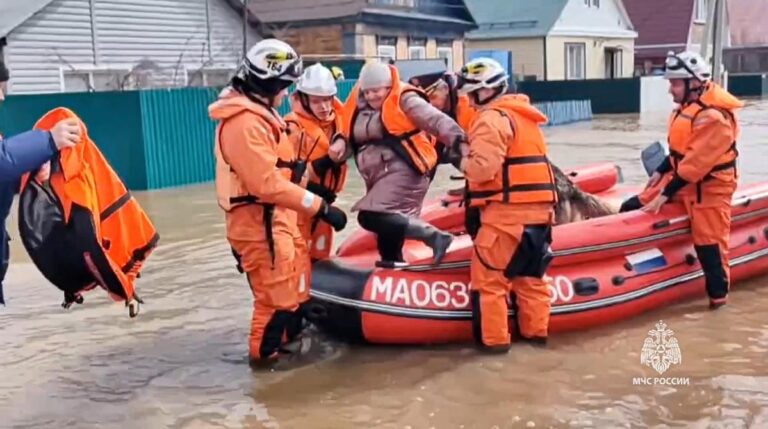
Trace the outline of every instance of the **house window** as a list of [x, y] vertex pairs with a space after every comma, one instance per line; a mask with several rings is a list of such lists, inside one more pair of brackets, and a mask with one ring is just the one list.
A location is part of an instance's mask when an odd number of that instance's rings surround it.
[[454, 70], [453, 65], [453, 49], [446, 47], [437, 47], [437, 54], [438, 58], [444, 59], [446, 62], [446, 70]]
[[565, 43], [566, 75], [566, 80], [572, 80], [585, 79], [586, 69], [585, 50], [587, 46], [583, 43]]
[[[397, 38], [388, 36], [377, 36], [377, 56], [384, 57], [392, 61], [397, 60], [396, 51], [396, 46]], [[387, 60], [383, 58], [385, 61]]]
[[426, 57], [426, 51], [425, 47], [421, 46], [409, 46], [409, 59], [414, 60], [418, 60], [425, 59]]
[[708, 0], [695, 0], [695, 21], [700, 22], [706, 22], [708, 9]]
[[409, 54], [409, 59], [414, 60], [426, 59], [426, 38], [409, 38], [409, 46], [408, 50]]

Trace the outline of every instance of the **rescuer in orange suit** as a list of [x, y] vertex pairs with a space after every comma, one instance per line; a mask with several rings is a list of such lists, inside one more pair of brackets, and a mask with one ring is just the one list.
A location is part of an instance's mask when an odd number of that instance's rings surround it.
[[[331, 71], [320, 63], [306, 68], [297, 83], [296, 90], [290, 99], [292, 111], [285, 117], [288, 137], [300, 162], [308, 166], [308, 178], [307, 189], [320, 196], [329, 204], [333, 204], [346, 183], [347, 173], [347, 162], [335, 163], [328, 154], [329, 145], [336, 134], [342, 132], [343, 122], [342, 116], [343, 104], [336, 98], [337, 90], [336, 81]], [[299, 247], [305, 268], [305, 282], [300, 284], [300, 304], [309, 300], [309, 286], [311, 282], [311, 263], [320, 259], [326, 259], [330, 256], [333, 244], [333, 230], [329, 224], [321, 221], [315, 216], [299, 214], [298, 224], [303, 240]]]
[[467, 229], [473, 235], [474, 247], [471, 268], [473, 325], [475, 338], [488, 351], [506, 352], [511, 342], [508, 324], [508, 302], [511, 291], [515, 294], [517, 321], [520, 339], [543, 345], [547, 340], [550, 311], [550, 291], [543, 277], [551, 258], [551, 228], [557, 199], [553, 172], [547, 157], [547, 148], [540, 126], [548, 119], [523, 97], [505, 93], [508, 88], [508, 75], [499, 63], [490, 58], [478, 58], [465, 65], [461, 71], [460, 89], [479, 110], [469, 131], [469, 144], [461, 143], [451, 148], [450, 159], [463, 173], [467, 181], [467, 207], [480, 209], [479, 224]]
[[678, 106], [670, 115], [668, 139], [670, 154], [651, 177], [645, 192], [626, 201], [622, 206], [622, 212], [642, 208], [645, 212], [658, 213], [662, 205], [670, 201], [683, 204], [690, 219], [694, 247], [703, 271], [711, 309], [715, 309], [725, 304], [730, 285], [730, 275], [728, 255], [731, 217], [731, 199], [737, 187], [736, 165], [738, 154], [736, 143], [739, 133], [739, 125], [735, 110], [744, 106], [742, 102], [712, 81], [710, 67], [699, 54], [691, 52], [676, 54], [669, 52], [666, 62], [665, 78], [670, 81], [670, 92]]
[[285, 124], [275, 109], [282, 101], [289, 87], [302, 73], [302, 60], [290, 45], [276, 39], [267, 39], [259, 42], [250, 49], [232, 80], [231, 85], [209, 109], [211, 118], [220, 122], [216, 131], [216, 188], [219, 205], [225, 211], [227, 237], [232, 247], [240, 269], [246, 273], [254, 298], [250, 338], [250, 362], [255, 365], [275, 362], [285, 352], [282, 347], [297, 319], [301, 265], [296, 259], [296, 242], [302, 241], [297, 225], [297, 212], [309, 216], [317, 216], [340, 231], [346, 224], [346, 216], [341, 210], [326, 203], [322, 198], [300, 186], [304, 173], [295, 161], [293, 150], [285, 132]]

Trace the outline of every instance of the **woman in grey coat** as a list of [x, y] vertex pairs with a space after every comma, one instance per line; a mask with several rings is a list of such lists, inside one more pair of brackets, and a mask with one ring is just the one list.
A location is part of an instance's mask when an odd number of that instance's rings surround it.
[[[384, 137], [389, 134], [385, 129], [382, 118], [382, 108], [393, 86], [393, 77], [399, 79], [395, 70], [380, 62], [369, 62], [362, 69], [359, 77], [356, 112], [348, 137], [349, 143], [338, 140], [330, 147], [329, 155], [336, 160], [346, 159], [354, 154], [358, 169], [366, 185], [366, 195], [353, 206], [352, 211], [359, 211], [358, 220], [363, 228], [377, 234], [378, 250], [383, 261], [404, 262], [401, 249], [406, 238], [420, 240], [432, 248], [435, 264], [439, 264], [453, 239], [452, 235], [419, 220], [422, 205], [430, 184], [432, 171], [421, 173], [402, 155], [403, 151], [394, 151], [391, 145], [384, 144]], [[399, 107], [417, 128], [435, 137], [447, 147], [460, 140], [466, 140], [465, 133], [453, 119], [434, 107], [416, 92], [405, 90], [399, 99]]]

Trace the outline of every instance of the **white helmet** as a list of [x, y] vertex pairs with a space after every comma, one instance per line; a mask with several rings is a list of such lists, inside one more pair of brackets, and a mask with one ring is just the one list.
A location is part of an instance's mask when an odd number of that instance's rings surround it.
[[336, 82], [331, 70], [318, 63], [307, 68], [299, 79], [296, 88], [297, 91], [309, 95], [325, 97], [335, 96], [337, 92]]
[[277, 39], [264, 39], [250, 48], [235, 74], [234, 78], [239, 80], [246, 85], [245, 89], [269, 96], [274, 95], [294, 83], [302, 73], [302, 59], [290, 45]]
[[707, 81], [711, 79], [711, 69], [708, 63], [697, 53], [689, 51], [685, 51], [677, 54], [671, 51], [667, 55], [665, 63], [665, 71], [664, 75], [665, 79], [696, 79], [702, 82]]
[[482, 88], [487, 88], [492, 89], [507, 86], [509, 76], [502, 66], [496, 60], [489, 58], [476, 58], [462, 67], [459, 76], [459, 83], [460, 91], [464, 93], [468, 93], [476, 91]]

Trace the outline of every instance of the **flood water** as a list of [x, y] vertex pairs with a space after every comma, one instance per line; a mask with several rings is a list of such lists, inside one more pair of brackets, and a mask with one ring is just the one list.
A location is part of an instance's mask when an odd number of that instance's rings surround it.
[[[507, 356], [479, 356], [469, 345], [435, 348], [336, 347], [337, 352], [318, 364], [287, 372], [253, 373], [245, 361], [252, 297], [244, 278], [238, 274], [224, 236], [223, 216], [216, 206], [213, 186], [208, 184], [137, 195], [161, 234], [161, 245], [149, 260], [137, 286], [146, 302], [138, 319], [129, 319], [123, 305], [111, 302], [100, 289], [87, 293], [85, 304], [65, 311], [59, 305], [63, 296], [34, 269], [17, 238], [15, 218], [8, 221], [12, 236], [12, 264], [5, 282], [8, 307], [0, 307], [0, 428], [494, 428], [537, 427], [603, 428], [624, 427], [768, 428], [768, 297], [764, 278], [735, 286], [727, 307], [710, 313], [703, 300], [676, 305], [615, 325], [580, 333], [552, 337], [547, 350], [516, 345]], [[604, 161], [618, 162], [628, 182], [645, 181], [638, 153], [649, 142], [664, 138], [666, 114], [603, 116], [591, 122], [546, 129], [553, 159], [564, 168]], [[653, 376], [651, 369], [640, 364], [640, 351], [648, 332], [662, 318], [674, 331], [682, 353], [682, 363], [663, 375], [689, 378], [690, 386], [635, 386], [631, 378]], [[768, 157], [768, 101], [752, 101], [742, 113], [741, 172], [744, 183], [765, 180]], [[341, 205], [346, 209], [362, 194], [361, 181], [353, 179]], [[448, 180], [452, 167], [443, 167], [431, 195], [457, 185]]]

